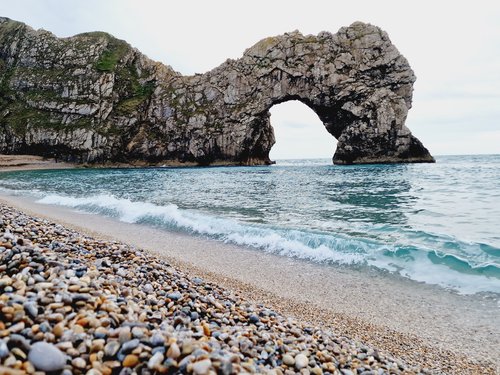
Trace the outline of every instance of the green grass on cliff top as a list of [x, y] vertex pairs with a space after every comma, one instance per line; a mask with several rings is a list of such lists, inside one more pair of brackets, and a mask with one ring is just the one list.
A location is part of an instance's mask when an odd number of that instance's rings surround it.
[[126, 42], [113, 38], [109, 40], [108, 45], [106, 49], [102, 54], [98, 60], [95, 66], [97, 70], [101, 71], [110, 72], [114, 71], [118, 63], [124, 56], [128, 51], [130, 47]]

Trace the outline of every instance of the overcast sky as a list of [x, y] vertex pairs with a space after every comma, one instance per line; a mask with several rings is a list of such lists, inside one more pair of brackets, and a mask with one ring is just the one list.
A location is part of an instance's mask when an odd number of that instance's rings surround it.
[[[35, 28], [44, 28], [61, 37], [88, 31], [105, 31], [129, 42], [151, 58], [167, 64], [184, 74], [202, 73], [220, 64], [228, 58], [239, 58], [244, 50], [263, 38], [298, 29], [305, 34], [316, 34], [323, 30], [335, 32], [340, 28], [358, 20], [375, 24], [388, 32], [391, 39], [402, 54], [406, 56], [417, 76], [412, 107], [407, 120], [408, 127], [435, 155], [452, 154], [500, 153], [500, 1], [493, 0], [459, 1], [333, 1], [283, 1], [279, 0], [223, 1], [89, 0], [0, 0], [0, 15], [24, 22]], [[270, 155], [275, 158], [331, 157], [335, 149], [335, 140], [326, 131], [312, 110], [298, 102], [288, 102], [273, 107], [271, 120], [276, 133], [277, 142]]]

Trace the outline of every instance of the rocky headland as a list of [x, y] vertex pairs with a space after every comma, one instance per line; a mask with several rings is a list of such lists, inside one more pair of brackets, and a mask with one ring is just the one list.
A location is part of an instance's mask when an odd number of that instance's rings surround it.
[[264, 39], [245, 51], [241, 58], [227, 61], [207, 73], [185, 76], [162, 64], [151, 60], [125, 42], [102, 32], [86, 33], [67, 38], [58, 38], [46, 30], [34, 30], [25, 24], [0, 17], [0, 152], [8, 154], [29, 154], [80, 163], [157, 163], [232, 164], [253, 165], [270, 163], [269, 152], [275, 141], [269, 110], [273, 105], [290, 100], [299, 100], [315, 112], [338, 143], [333, 162], [339, 164], [385, 162], [434, 162], [433, 158], [419, 140], [413, 136], [404, 123], [411, 104], [415, 76], [407, 61], [391, 42], [387, 34], [377, 27], [359, 22], [340, 29], [335, 35], [325, 31], [316, 36], [304, 36], [298, 31]]

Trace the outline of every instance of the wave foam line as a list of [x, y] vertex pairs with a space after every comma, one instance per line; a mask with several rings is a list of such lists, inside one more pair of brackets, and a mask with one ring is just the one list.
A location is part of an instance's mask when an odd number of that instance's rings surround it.
[[[48, 195], [37, 202], [37, 203], [58, 205], [80, 209], [85, 211], [114, 217], [124, 222], [133, 223], [158, 224], [173, 230], [181, 230], [194, 234], [203, 235], [229, 243], [257, 248], [273, 253], [321, 262], [329, 261], [344, 264], [365, 263], [364, 255], [358, 253], [361, 245], [355, 241], [348, 243], [343, 239], [336, 239], [332, 237], [329, 246], [325, 245], [321, 240], [318, 244], [307, 232], [293, 231], [289, 232], [241, 224], [234, 220], [214, 217], [191, 211], [179, 209], [176, 205], [172, 204], [161, 206], [146, 202], [136, 202], [104, 194], [90, 197], [73, 197], [57, 195]], [[333, 252], [331, 247], [343, 248], [344, 252]], [[354, 247], [354, 251], [350, 251], [349, 247]]]
[[492, 264], [473, 265], [451, 254], [437, 255], [436, 251], [432, 249], [384, 244], [368, 239], [350, 237], [332, 233], [319, 233], [297, 230], [290, 230], [261, 226], [242, 224], [232, 219], [220, 218], [193, 211], [180, 209], [174, 204], [160, 206], [146, 202], [137, 202], [104, 194], [88, 197], [75, 197], [52, 194], [38, 200], [39, 203], [65, 206], [93, 213], [114, 217], [123, 222], [158, 225], [166, 229], [178, 230], [207, 237], [228, 243], [256, 248], [275, 254], [318, 262], [354, 265], [368, 265], [391, 271], [411, 279], [455, 289], [460, 292], [469, 294], [481, 291], [492, 291], [500, 293], [500, 268]]

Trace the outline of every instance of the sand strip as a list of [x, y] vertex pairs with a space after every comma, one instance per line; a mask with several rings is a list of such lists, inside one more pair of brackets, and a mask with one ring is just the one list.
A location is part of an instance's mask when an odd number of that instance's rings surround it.
[[75, 166], [74, 164], [63, 162], [57, 162], [53, 159], [49, 158], [44, 158], [39, 156], [25, 155], [6, 155], [0, 154], [0, 171], [11, 171], [28, 170], [51, 169], [63, 169], [74, 168]]
[[112, 238], [154, 252], [193, 276], [197, 275], [227, 288], [239, 290], [245, 296], [255, 301], [264, 303], [282, 313], [332, 330], [339, 334], [354, 338], [375, 346], [413, 365], [422, 365], [436, 372], [457, 373], [499, 373], [500, 321], [500, 311], [497, 299], [486, 296], [460, 296], [439, 288], [394, 277], [384, 277], [375, 272], [359, 271], [348, 268], [319, 265], [207, 240], [117, 221], [109, 218], [75, 212], [65, 208], [38, 204], [25, 198], [2, 196], [3, 201], [28, 213], [49, 218], [86, 233], [105, 238]]

